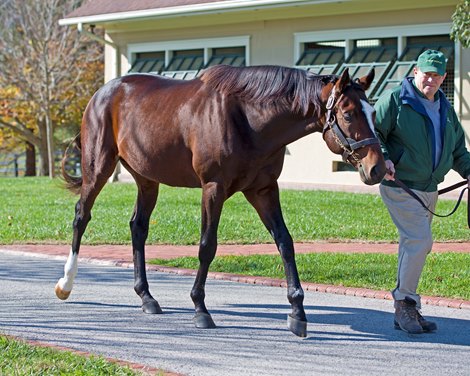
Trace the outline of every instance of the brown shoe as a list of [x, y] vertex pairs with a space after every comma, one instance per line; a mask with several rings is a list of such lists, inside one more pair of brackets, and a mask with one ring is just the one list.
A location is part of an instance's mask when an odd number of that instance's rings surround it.
[[415, 334], [419, 334], [424, 332], [423, 328], [420, 324], [418, 320], [418, 315], [419, 313], [416, 308], [416, 302], [412, 299], [407, 297], [403, 300], [399, 300], [395, 301], [395, 320], [396, 326], [400, 329], [408, 333]]
[[[417, 318], [418, 322], [421, 326], [424, 332], [433, 332], [437, 330], [437, 324], [434, 322], [426, 320], [420, 313], [417, 309]], [[398, 330], [401, 330], [400, 326], [396, 320], [394, 320], [394, 328]]]
[[418, 321], [421, 326], [422, 327], [424, 332], [432, 332], [437, 330], [437, 324], [434, 322], [426, 320], [420, 313], [421, 312], [417, 311], [417, 315]]

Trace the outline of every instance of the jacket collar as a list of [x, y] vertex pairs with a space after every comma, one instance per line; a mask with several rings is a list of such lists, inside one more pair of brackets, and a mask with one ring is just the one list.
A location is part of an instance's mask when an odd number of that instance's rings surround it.
[[[407, 104], [413, 107], [417, 111], [426, 116], [426, 111], [423, 106], [419, 100], [418, 96], [423, 96], [419, 91], [414, 84], [414, 77], [406, 77], [403, 81], [401, 86], [400, 97], [403, 104]], [[439, 89], [435, 96], [435, 100], [439, 100], [440, 102], [441, 113], [447, 113], [447, 109], [451, 106], [446, 97], [442, 89]]]

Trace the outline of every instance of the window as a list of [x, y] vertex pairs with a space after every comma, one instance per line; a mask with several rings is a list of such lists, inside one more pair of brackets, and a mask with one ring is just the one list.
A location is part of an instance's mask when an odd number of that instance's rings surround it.
[[164, 50], [159, 52], [151, 52], [137, 53], [134, 61], [130, 69], [129, 68], [129, 73], [134, 72], [148, 73], [151, 72], [160, 72], [164, 68], [165, 64], [165, 54]]
[[225, 64], [237, 66], [245, 66], [249, 59], [249, 37], [233, 37], [231, 38], [221, 38], [153, 43], [148, 43], [129, 45], [128, 58], [130, 65], [128, 73], [149, 72], [155, 73], [170, 77], [184, 79], [190, 79], [196, 77], [203, 68], [218, 64]]
[[335, 74], [340, 65], [344, 60], [344, 41], [333, 41], [331, 42], [319, 42], [305, 43], [303, 46], [303, 52], [295, 64], [297, 67], [306, 69], [316, 74]]
[[198, 49], [196, 50], [191, 50], [173, 51], [172, 54], [173, 55], [169, 63], [164, 70], [167, 71], [178, 71], [199, 70], [203, 67], [204, 61], [204, 49]]
[[449, 24], [429, 24], [363, 29], [337, 30], [326, 32], [308, 32], [295, 34], [295, 55], [297, 67], [307, 69], [319, 74], [341, 74], [347, 67], [352, 78], [356, 78], [366, 75], [370, 69], [375, 68], [375, 78], [367, 93], [373, 103], [386, 90], [399, 84], [404, 77], [410, 76], [420, 53], [428, 48], [440, 50], [448, 57], [447, 70], [447, 77], [442, 87], [452, 104], [454, 97], [454, 44], [450, 39], [448, 33]]
[[220, 64], [225, 64], [235, 66], [245, 66], [245, 47], [234, 47], [230, 48], [216, 48], [212, 49], [210, 58], [205, 67]]
[[397, 57], [397, 42], [396, 38], [384, 38], [382, 39], [362, 39], [354, 41], [354, 48], [347, 58], [345, 62], [338, 71], [339, 75], [348, 67], [349, 73], [352, 77], [358, 78], [366, 75], [374, 68], [375, 73], [374, 79], [366, 94], [371, 98], [384, 79]]

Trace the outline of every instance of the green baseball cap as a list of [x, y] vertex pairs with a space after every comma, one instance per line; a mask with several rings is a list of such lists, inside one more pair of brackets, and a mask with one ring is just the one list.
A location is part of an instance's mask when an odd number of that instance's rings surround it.
[[442, 76], [446, 73], [446, 58], [442, 52], [435, 50], [427, 50], [419, 55], [417, 62], [417, 67], [423, 72], [435, 72]]

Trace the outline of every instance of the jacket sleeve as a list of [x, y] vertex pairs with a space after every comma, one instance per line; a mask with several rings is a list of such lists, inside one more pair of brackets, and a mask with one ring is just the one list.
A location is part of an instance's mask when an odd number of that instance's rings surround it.
[[466, 179], [470, 174], [470, 154], [465, 145], [465, 134], [456, 114], [452, 108], [450, 116], [455, 127], [456, 132], [457, 140], [453, 153], [453, 169], [459, 173], [462, 177]]
[[376, 132], [381, 144], [382, 153], [383, 153], [385, 160], [390, 159], [386, 144], [388, 136], [395, 126], [396, 122], [396, 114], [397, 112], [396, 107], [397, 105], [391, 91], [389, 91], [382, 95], [376, 103], [375, 108], [376, 112], [375, 125]]

